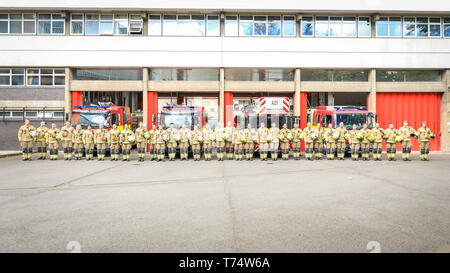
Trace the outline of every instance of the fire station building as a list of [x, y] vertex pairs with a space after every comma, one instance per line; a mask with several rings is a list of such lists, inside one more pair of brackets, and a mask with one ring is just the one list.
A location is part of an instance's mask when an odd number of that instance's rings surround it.
[[217, 123], [231, 121], [259, 98], [280, 98], [287, 102], [286, 115], [301, 116], [301, 127], [306, 126], [307, 111], [310, 107], [341, 105], [364, 106], [377, 115], [382, 128], [391, 123], [398, 129], [406, 119], [415, 129], [425, 120], [437, 137], [431, 144], [431, 150], [450, 150], [449, 128], [450, 106], [450, 1], [430, 0], [389, 1], [385, 0], [370, 1], [350, 0], [297, 1], [293, 0], [265, 1], [249, 0], [245, 1], [177, 0], [156, 1], [136, 0], [125, 1], [113, 0], [2, 0], [0, 4], [0, 128], [5, 141], [0, 145], [0, 149], [18, 149], [17, 128], [28, 117], [36, 127], [42, 119], [61, 125], [64, 120], [70, 120], [73, 107], [107, 102], [130, 107], [132, 113], [143, 115], [143, 120], [151, 128], [152, 118], [166, 104], [198, 106], [204, 107], [210, 126], [214, 128]]

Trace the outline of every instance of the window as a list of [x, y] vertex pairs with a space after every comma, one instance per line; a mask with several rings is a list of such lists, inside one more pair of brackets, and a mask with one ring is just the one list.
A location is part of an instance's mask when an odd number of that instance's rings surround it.
[[113, 15], [107, 15], [102, 14], [101, 16], [100, 14], [100, 35], [112, 35], [113, 33]]
[[404, 17], [403, 24], [403, 37], [415, 37], [416, 29], [416, 18], [414, 17]]
[[159, 36], [163, 33], [162, 32], [161, 15], [150, 14], [148, 18], [148, 35], [151, 36]]
[[329, 35], [329, 20], [328, 16], [316, 16], [315, 29], [315, 36], [318, 37], [328, 37]]
[[252, 36], [253, 34], [253, 16], [240, 16], [239, 19], [239, 36]]
[[149, 79], [157, 81], [219, 81], [219, 69], [190, 69], [184, 68], [180, 69], [168, 68], [153, 68], [155, 69], [150, 69], [149, 74]]
[[36, 15], [34, 14], [23, 14], [23, 33], [26, 34], [36, 34]]
[[26, 84], [28, 86], [59, 86], [65, 84], [65, 69], [58, 69], [44, 68], [40, 69], [36, 68], [26, 69], [26, 75], [27, 79]]
[[296, 34], [296, 25], [295, 16], [283, 16], [283, 36], [295, 36]]
[[84, 30], [84, 15], [82, 14], [71, 14], [71, 34], [74, 35], [82, 35]]
[[163, 35], [177, 35], [177, 16], [175, 15], [164, 15], [163, 20]]
[[0, 14], [0, 34], [8, 34], [9, 32], [9, 14]]
[[342, 36], [345, 37], [355, 37], [357, 36], [357, 32], [356, 17], [343, 17], [342, 32]]
[[314, 34], [314, 26], [313, 17], [308, 16], [304, 16], [303, 18], [302, 16], [301, 27], [301, 35], [304, 36], [313, 36]]
[[342, 17], [331, 16], [329, 22], [329, 36], [332, 37], [341, 37], [342, 35]]
[[237, 16], [226, 16], [225, 23], [225, 36], [238, 36], [238, 23]]
[[207, 36], [220, 36], [220, 25], [219, 16], [215, 15], [208, 15], [207, 18]]
[[24, 69], [8, 69], [0, 68], [0, 86], [23, 86], [24, 84]]
[[281, 16], [268, 16], [268, 35], [271, 36], [280, 36], [281, 34]]
[[62, 18], [61, 14], [39, 14], [38, 17], [38, 34], [64, 34], [65, 28], [65, 22], [64, 18]]
[[73, 69], [74, 80], [142, 80], [142, 70], [138, 69]]
[[352, 70], [302, 70], [301, 75], [301, 80], [304, 81], [352, 81], [350, 82], [359, 81], [368, 81], [368, 71]]
[[358, 20], [358, 37], [371, 37], [371, 21], [370, 17], [359, 17]]
[[115, 14], [114, 17], [114, 34], [117, 35], [128, 35], [128, 15], [126, 14], [119, 14], [121, 15]]
[[206, 32], [205, 25], [205, 16], [203, 15], [192, 15], [191, 17], [190, 28], [188, 32], [190, 35], [197, 36], [205, 36], [205, 30]]
[[267, 16], [255, 16], [254, 19], [254, 35], [257, 36], [263, 36], [267, 35]]
[[450, 37], [450, 17], [446, 18], [444, 18], [444, 37]]
[[22, 14], [10, 14], [10, 34], [22, 34]]
[[294, 70], [290, 69], [257, 69], [235, 68], [231, 68], [229, 69], [225, 69], [225, 79], [231, 81], [294, 81]]
[[376, 75], [376, 80], [380, 82], [407, 82], [428, 81], [437, 82], [441, 81], [441, 75], [440, 71], [432, 70], [416, 71], [412, 70], [400, 71], [377, 70]]
[[437, 17], [405, 17], [403, 21], [403, 37], [442, 37], [441, 30], [441, 18]]
[[98, 35], [99, 33], [99, 15], [97, 14], [86, 14], [86, 35]]
[[429, 36], [432, 37], [441, 37], [441, 18], [435, 17], [430, 17], [429, 20]]
[[427, 17], [417, 17], [416, 20], [416, 24], [417, 32], [416, 36], [419, 37], [428, 37], [429, 28], [428, 19]]
[[141, 15], [130, 15], [129, 18], [129, 33], [132, 34], [142, 34], [143, 26], [143, 19]]
[[377, 37], [401, 37], [402, 35], [402, 22], [401, 17], [381, 17], [379, 21], [376, 22], [376, 29]]

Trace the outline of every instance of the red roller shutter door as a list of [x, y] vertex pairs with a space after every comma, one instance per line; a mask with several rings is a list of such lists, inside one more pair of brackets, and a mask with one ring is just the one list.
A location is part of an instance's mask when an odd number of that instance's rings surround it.
[[[430, 150], [435, 151], [440, 150], [440, 138], [439, 134], [440, 130], [440, 93], [428, 93], [388, 92], [377, 92], [376, 99], [377, 102], [376, 107], [380, 127], [388, 129], [389, 123], [393, 123], [395, 128], [400, 128], [403, 124], [403, 120], [408, 120], [410, 126], [417, 130], [420, 126], [422, 121], [426, 121], [428, 126], [436, 136], [436, 138], [430, 142]], [[413, 140], [413, 150], [418, 150], [418, 144], [415, 138]], [[398, 145], [397, 149], [400, 149], [400, 145]]]

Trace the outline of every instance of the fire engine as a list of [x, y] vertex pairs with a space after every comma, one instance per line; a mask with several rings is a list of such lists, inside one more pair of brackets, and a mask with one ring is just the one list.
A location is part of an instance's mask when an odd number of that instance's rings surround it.
[[312, 109], [311, 108], [308, 114], [308, 122], [314, 127], [320, 124], [324, 127], [331, 123], [333, 126], [333, 128], [337, 128], [342, 121], [347, 129], [351, 129], [353, 124], [357, 125], [358, 129], [361, 129], [364, 123], [367, 123], [369, 129], [373, 128], [373, 127], [377, 121], [377, 115], [367, 110], [366, 107], [358, 106], [319, 106]]
[[174, 105], [165, 105], [159, 114], [153, 114], [153, 121], [155, 124], [162, 125], [164, 129], [168, 129], [173, 122], [175, 128], [179, 129], [184, 123], [186, 126], [186, 128], [193, 130], [195, 124], [200, 128], [204, 127], [208, 122], [208, 118], [205, 114], [204, 107], [196, 106]]
[[72, 126], [77, 127], [75, 126], [80, 125], [85, 130], [89, 124], [93, 129], [97, 129], [101, 123], [106, 130], [110, 130], [115, 123], [119, 129], [123, 130], [124, 125], [131, 126], [131, 116], [129, 107], [121, 106], [115, 106], [111, 105], [109, 106], [74, 106], [71, 119]]

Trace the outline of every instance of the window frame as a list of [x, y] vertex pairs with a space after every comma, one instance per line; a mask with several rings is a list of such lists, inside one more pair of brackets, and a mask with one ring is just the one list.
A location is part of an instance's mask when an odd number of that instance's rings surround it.
[[[65, 34], [66, 21], [65, 18], [62, 18], [62, 20], [57, 20], [53, 19], [53, 15], [62, 15], [59, 13], [37, 13], [36, 20], [37, 20], [36, 27], [37, 31], [37, 35], [55, 35], [64, 36]], [[50, 33], [39, 33], [39, 22], [42, 21], [50, 22]], [[55, 21], [57, 22], [62, 21], [63, 23], [63, 32], [61, 33], [53, 33], [53, 22]], [[41, 15], [50, 15], [50, 19], [39, 19], [40, 14]]]
[[[388, 31], [387, 36], [379, 36], [378, 33], [378, 21], [375, 22], [375, 37], [378, 38], [403, 38], [403, 20], [404, 16], [388, 15], [384, 16], [379, 17], [387, 17], [388, 19], [387, 23], [388, 29]], [[394, 17], [399, 17], [400, 19], [401, 31], [400, 36], [391, 36], [391, 18], [393, 18]], [[408, 15], [407, 17], [409, 17]]]
[[[144, 33], [144, 21], [142, 17], [142, 15], [138, 14], [129, 13], [128, 16], [128, 35], [131, 36], [137, 36], [141, 35], [141, 37]], [[131, 33], [131, 25], [136, 23], [139, 23], [141, 28], [141, 33]], [[134, 16], [139, 16], [140, 19], [136, 19], [131, 17]]]
[[[245, 15], [239, 14], [238, 17], [238, 36], [241, 37], [251, 37], [255, 36], [254, 33], [254, 15], [249, 15], [243, 14]], [[243, 16], [252, 17], [252, 19], [250, 20], [243, 20], [244, 22], [249, 21], [251, 21], [252, 27], [251, 25], [252, 34], [250, 35], [241, 35], [241, 17]]]
[[[372, 38], [372, 20], [371, 16], [357, 16], [357, 37], [360, 38]], [[360, 23], [360, 18], [368, 18], [369, 20], [369, 35], [365, 36], [366, 35], [360, 35], [359, 28], [360, 30], [359, 21]]]
[[0, 33], [0, 35], [9, 35], [10, 33], [10, 14], [8, 13], [0, 13], [0, 15], [7, 15], [7, 19], [0, 19], [0, 21], [8, 23], [7, 24], [7, 32], [5, 33]]
[[[233, 14], [235, 15], [225, 15], [224, 24], [224, 36], [227, 37], [239, 37], [239, 15], [237, 14]], [[235, 35], [227, 35], [227, 21], [228, 21], [227, 17], [236, 17], [236, 19], [231, 21], [235, 22], [235, 27], [234, 32], [235, 30]]]
[[[319, 38], [330, 38], [330, 16], [326, 15], [315, 15], [314, 18], [314, 37]], [[327, 35], [325, 36], [317, 36], [316, 32], [317, 28], [316, 26], [317, 22], [317, 17], [327, 17]]]
[[[64, 85], [55, 84], [55, 77], [59, 77], [63, 76], [64, 78], [64, 84], [66, 80], [65, 77], [65, 72], [63, 73], [57, 73], [54, 71], [59, 70], [64, 70], [64, 68], [25, 68], [24, 71], [24, 86], [31, 87], [37, 87], [35, 86], [44, 87], [60, 87], [65, 85], [63, 84]], [[42, 76], [46, 76], [46, 77], [50, 76], [51, 74], [52, 79], [52, 84], [50, 85], [42, 85]], [[28, 79], [29, 75], [31, 77], [38, 77], [38, 84], [36, 85], [32, 84], [28, 84]], [[38, 74], [29, 74], [28, 71], [31, 70], [38, 70]], [[41, 70], [52, 70], [52, 74], [47, 73], [43, 74]]]
[[[85, 35], [85, 14], [83, 13], [71, 13], [70, 16], [70, 35], [80, 36]], [[82, 32], [80, 33], [73, 33], [72, 24], [74, 22], [81, 22], [82, 24]], [[81, 15], [82, 17], [82, 19], [73, 19], [73, 15]]]
[[[273, 36], [276, 37], [296, 37], [297, 35], [297, 16], [295, 15], [280, 15], [281, 19], [281, 26], [280, 30], [281, 30], [280, 36]], [[284, 31], [285, 27], [285, 17], [292, 17], [294, 18], [293, 23], [294, 21], [294, 34], [292, 35], [285, 35]], [[290, 21], [289, 19], [288, 21]]]
[[[85, 24], [84, 25], [85, 30], [84, 32], [86, 36], [99, 36], [100, 34], [100, 14], [98, 13], [85, 13], [84, 20]], [[87, 29], [88, 22], [97, 22], [97, 32], [96, 34], [92, 34], [88, 33]], [[88, 16], [98, 16], [98, 18], [97, 20], [87, 19]]]
[[[268, 16], [266, 15], [252, 15], [253, 21], [252, 19], [253, 25], [252, 36], [257, 37], [267, 37], [268, 35]], [[265, 28], [265, 34], [261, 35], [255, 33], [255, 26], [256, 22], [255, 21], [255, 17], [265, 17], [265, 22], [264, 20]], [[257, 22], [261, 23], [264, 21], [259, 21]], [[245, 14], [244, 16], [246, 16]], [[246, 35], [245, 37], [247, 37]]]
[[[22, 35], [36, 35], [37, 33], [37, 14], [35, 13], [22, 13]], [[33, 21], [34, 23], [34, 32], [32, 33], [25, 33], [25, 22], [31, 22]], [[25, 15], [34, 15], [34, 20], [30, 19], [25, 19]]]
[[[118, 36], [128, 36], [129, 34], [129, 27], [130, 22], [129, 19], [129, 14], [127, 13], [123, 14], [119, 13], [120, 14], [113, 14], [113, 34], [111, 35]], [[116, 28], [116, 22], [125, 22], [126, 19], [126, 29], [127, 29], [126, 34], [121, 34], [118, 32], [118, 28]], [[116, 16], [123, 16], [127, 18], [125, 19], [123, 18], [117, 19], [116, 20]]]
[[[442, 38], [447, 39], [449, 39], [450, 38], [450, 34], [449, 36], [445, 36], [445, 26], [449, 26], [450, 27], [450, 15], [449, 17], [443, 16], [442, 19], [442, 28], [441, 32], [442, 34]], [[445, 19], [448, 19], [449, 21], [448, 23], [445, 23]]]
[[[302, 15], [302, 17], [300, 25], [300, 37], [315, 37], [315, 15]], [[303, 25], [304, 19], [302, 19], [306, 17], [311, 17], [312, 19], [312, 34], [310, 35], [303, 35]]]
[[[150, 13], [152, 14], [148, 14], [147, 19], [147, 36], [157, 37], [162, 36], [163, 36], [163, 14]], [[159, 34], [151, 34], [150, 31], [150, 16], [159, 16]], [[154, 20], [153, 18], [152, 20]]]
[[[428, 38], [442, 38], [443, 36], [443, 29], [444, 31], [443, 24], [443, 17], [439, 16], [429, 16], [428, 19]], [[439, 25], [440, 27], [440, 35], [438, 36], [431, 36], [431, 26], [434, 25]], [[432, 23], [431, 20], [433, 18], [438, 18], [440, 19], [440, 23]], [[422, 37], [425, 38], [427, 37]]]
[[[220, 16], [218, 13], [217, 15], [213, 14], [205, 14], [205, 36], [214, 37], [220, 37], [221, 35], [221, 21]], [[208, 26], [209, 18], [210, 16], [214, 16], [217, 17], [218, 25], [218, 34], [216, 35], [209, 35]]]
[[[115, 33], [115, 25], [114, 14], [112, 13], [103, 13], [105, 14], [100, 13], [99, 16], [99, 36], [116, 36]], [[105, 23], [111, 23], [111, 32], [108, 32], [102, 33], [102, 22]], [[102, 19], [102, 16], [112, 16], [112, 18], [110, 19]]]

